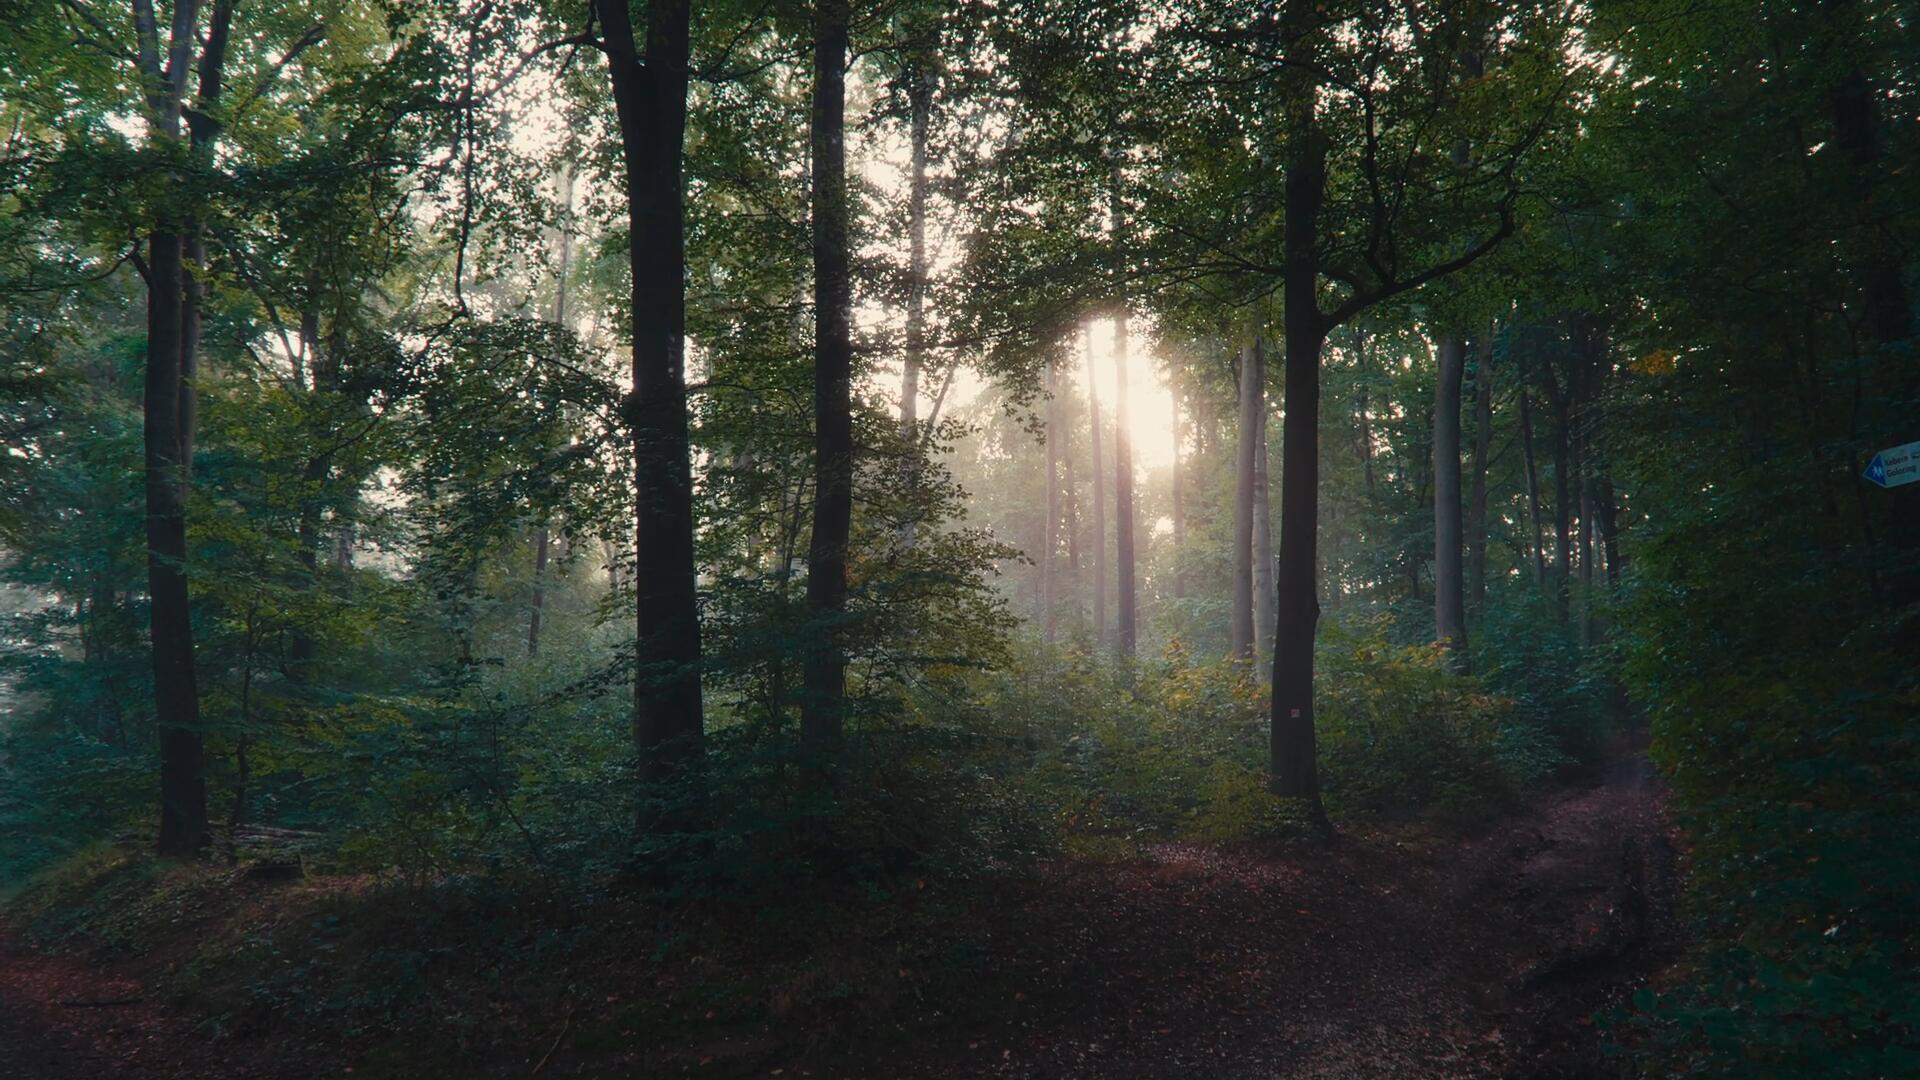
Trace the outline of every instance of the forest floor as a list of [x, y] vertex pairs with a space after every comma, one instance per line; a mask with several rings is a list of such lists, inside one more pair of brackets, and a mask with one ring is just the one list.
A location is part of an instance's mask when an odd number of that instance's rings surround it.
[[[546, 1027], [526, 1055], [477, 1067], [485, 1075], [666, 1076], [1117, 1078], [1590, 1078], [1630, 1073], [1605, 1055], [1592, 1015], [1623, 1005], [1634, 990], [1660, 978], [1678, 958], [1676, 840], [1645, 758], [1621, 759], [1590, 786], [1558, 790], [1470, 838], [1408, 828], [1348, 832], [1329, 844], [1251, 848], [1162, 843], [1135, 860], [1058, 862], [966, 906], [952, 934], [979, 943], [983, 958], [964, 980], [934, 978], [935, 989], [904, 995], [870, 1034], [846, 1029], [828, 1038], [781, 1036], [777, 1001], [764, 1021], [697, 1044], [636, 1046], [591, 1037], [593, 1018], [569, 1011], [556, 1036]], [[26, 950], [0, 926], [0, 1071], [17, 1080], [341, 1075], [358, 1056], [353, 1048], [283, 1047], [195, 1036], [190, 1018], [150, 999], [132, 976]], [[364, 1062], [358, 1075], [442, 1075], [446, 1072]]]

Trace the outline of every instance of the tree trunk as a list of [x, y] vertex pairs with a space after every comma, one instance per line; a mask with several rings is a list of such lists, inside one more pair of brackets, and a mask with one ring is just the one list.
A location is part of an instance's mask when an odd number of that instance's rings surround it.
[[1434, 522], [1435, 528], [1434, 557], [1436, 639], [1447, 645], [1457, 666], [1464, 664], [1467, 652], [1464, 602], [1461, 479], [1461, 394], [1466, 345], [1458, 335], [1444, 338], [1438, 348], [1438, 369], [1433, 417]]
[[1530, 404], [1530, 390], [1522, 378], [1519, 402], [1523, 457], [1530, 525], [1530, 546], [1536, 587], [1544, 587], [1546, 574], [1543, 544], [1544, 528]]
[[811, 123], [813, 250], [815, 277], [814, 409], [816, 487], [807, 584], [807, 602], [815, 640], [805, 662], [801, 732], [803, 744], [816, 751], [831, 751], [842, 738], [846, 667], [841, 628], [848, 593], [847, 566], [852, 504], [853, 448], [851, 405], [852, 354], [849, 213], [845, 168], [845, 76], [849, 30], [849, 8], [846, 0], [820, 0], [815, 12], [814, 81]]
[[1254, 626], [1255, 636], [1254, 654], [1257, 664], [1263, 672], [1270, 675], [1276, 624], [1274, 566], [1267, 432], [1268, 414], [1265, 403], [1265, 342], [1256, 341], [1262, 359], [1259, 368], [1261, 384], [1259, 421], [1255, 429], [1252, 553]]
[[1472, 476], [1468, 507], [1469, 591], [1468, 602], [1478, 610], [1484, 606], [1486, 596], [1489, 540], [1487, 486], [1491, 450], [1494, 347], [1496, 328], [1490, 327], [1487, 338], [1481, 343], [1474, 379], [1475, 426]]
[[1316, 581], [1319, 468], [1318, 441], [1320, 360], [1326, 328], [1318, 306], [1318, 218], [1325, 190], [1325, 143], [1316, 126], [1311, 89], [1299, 96], [1285, 180], [1284, 268], [1285, 338], [1282, 505], [1270, 741], [1271, 790], [1276, 796], [1305, 799], [1314, 825], [1324, 827], [1325, 817], [1318, 790], [1313, 698], [1313, 645], [1319, 610]]
[[[537, 657], [539, 650], [546, 588], [545, 575], [548, 562], [551, 537], [549, 525], [543, 524], [536, 531], [532, 594], [530, 602], [527, 647], [529, 657]], [[557, 270], [553, 322], [563, 328], [568, 326], [570, 275], [572, 252], [572, 236], [569, 221], [562, 226]], [[573, 204], [574, 176], [570, 167], [563, 166], [561, 172], [561, 192], [564, 210], [570, 216]]]
[[185, 469], [181, 457], [181, 341], [184, 241], [178, 232], [156, 232], [149, 238], [148, 273], [149, 295], [147, 362], [143, 405], [151, 648], [156, 713], [161, 755], [161, 819], [157, 850], [164, 856], [190, 856], [201, 852], [209, 842], [193, 640], [186, 571]]
[[[210, 843], [186, 559], [186, 500], [190, 475], [192, 392], [186, 369], [197, 352], [199, 287], [186, 265], [200, 229], [193, 215], [163, 209], [147, 240], [148, 338], [143, 397], [144, 482], [149, 579], [150, 650], [160, 754], [160, 819], [157, 847], [162, 856], [195, 856]], [[179, 143], [184, 101], [199, 13], [196, 0], [179, 0], [174, 9], [166, 67], [162, 70], [157, 53], [157, 26], [142, 27], [152, 44], [141, 48], [140, 75], [147, 85], [150, 128], [156, 143]], [[163, 181], [177, 191], [182, 179], [170, 174]]]
[[1824, 6], [1829, 20], [1828, 35], [1836, 54], [1831, 61], [1847, 66], [1829, 94], [1836, 145], [1853, 163], [1848, 194], [1870, 222], [1872, 241], [1853, 273], [1861, 293], [1860, 308], [1868, 333], [1874, 341], [1883, 344], [1905, 339], [1912, 333], [1912, 313], [1905, 286], [1898, 243], [1883, 212], [1874, 211], [1875, 198], [1884, 184], [1881, 166], [1883, 155], [1879, 132], [1882, 125], [1876, 108], [1877, 92], [1855, 52], [1858, 17], [1854, 0], [1832, 0]]
[[1074, 613], [1074, 620], [1078, 621], [1081, 569], [1077, 488], [1077, 483], [1072, 445], [1074, 428], [1070, 395], [1061, 399], [1058, 413], [1062, 429], [1060, 447], [1063, 471], [1063, 495], [1065, 506], [1065, 530], [1070, 580], [1069, 591]]
[[637, 504], [635, 536], [636, 658], [634, 737], [643, 778], [658, 782], [700, 751], [703, 732], [700, 633], [693, 538], [694, 524], [684, 362], [685, 303], [684, 286], [685, 251], [682, 176], [689, 53], [689, 0], [647, 0], [645, 57], [637, 53], [627, 0], [596, 0], [622, 141], [629, 229], [632, 392], [627, 406], [634, 439]]
[[1056, 529], [1059, 518], [1058, 462], [1060, 441], [1064, 434], [1059, 420], [1060, 408], [1056, 393], [1056, 367], [1049, 361], [1046, 371], [1046, 420], [1044, 429], [1046, 446], [1045, 515], [1041, 547], [1041, 602], [1045, 641], [1051, 643], [1055, 640], [1056, 630], [1055, 564]]
[[1555, 391], [1552, 402], [1555, 424], [1554, 442], [1552, 447], [1555, 479], [1556, 595], [1560, 622], [1566, 622], [1569, 614], [1569, 597], [1572, 573], [1571, 471], [1572, 467], [1570, 413], [1566, 394]]
[[1173, 451], [1171, 485], [1172, 549], [1171, 569], [1173, 577], [1173, 596], [1177, 599], [1184, 599], [1187, 593], [1183, 559], [1185, 548], [1185, 533], [1182, 449], [1183, 430], [1181, 401], [1177, 386], [1173, 393]]
[[[917, 486], [919, 473], [918, 404], [925, 349], [925, 305], [928, 275], [926, 248], [926, 225], [931, 107], [938, 76], [932, 64], [932, 48], [915, 41], [905, 42], [909, 65], [904, 75], [910, 111], [910, 163], [908, 221], [909, 243], [909, 267], [901, 393], [901, 433], [906, 455], [904, 467], [909, 491]], [[914, 544], [917, 522], [910, 520], [903, 524], [903, 541], [910, 546]]]
[[1610, 478], [1602, 477], [1599, 481], [1599, 498], [1596, 521], [1602, 535], [1608, 583], [1611, 589], [1617, 590], [1620, 584], [1621, 564], [1621, 554], [1618, 546], [1617, 523], [1617, 508], [1614, 488]]
[[1116, 652], [1122, 661], [1131, 662], [1135, 657], [1137, 633], [1136, 539], [1128, 391], [1128, 317], [1123, 307], [1115, 319], [1116, 384], [1114, 446], [1116, 558], [1118, 572]]
[[536, 530], [534, 541], [533, 589], [530, 604], [527, 643], [528, 657], [537, 657], [539, 652], [545, 596], [545, 575], [549, 558], [550, 530], [543, 526]]
[[1090, 414], [1092, 481], [1094, 573], [1094, 639], [1097, 645], [1105, 643], [1108, 569], [1107, 564], [1106, 521], [1101, 439], [1102, 421], [1095, 374], [1095, 365], [1090, 328], [1083, 328]]
[[1367, 388], [1363, 385], [1360, 392], [1358, 407], [1358, 421], [1361, 463], [1363, 468], [1363, 481], [1364, 489], [1370, 504], [1375, 490], [1375, 480], [1373, 464], [1373, 437], [1371, 427], [1368, 394]]
[[1254, 575], [1254, 538], [1255, 496], [1260, 448], [1258, 432], [1263, 425], [1264, 356], [1257, 338], [1242, 348], [1239, 385], [1239, 438], [1236, 456], [1233, 547], [1233, 589], [1230, 630], [1230, 655], [1250, 662], [1255, 657]]

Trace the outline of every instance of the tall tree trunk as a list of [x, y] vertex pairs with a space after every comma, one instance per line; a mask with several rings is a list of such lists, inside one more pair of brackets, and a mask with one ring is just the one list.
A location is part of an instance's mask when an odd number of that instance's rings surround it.
[[[1060, 449], [1063, 469], [1063, 495], [1065, 503], [1065, 529], [1070, 579], [1069, 593], [1075, 614], [1073, 618], [1078, 619], [1081, 569], [1077, 488], [1072, 439], [1074, 428], [1070, 393], [1061, 399], [1059, 414], [1062, 429]], [[1072, 381], [1070, 372], [1066, 381]]]
[[689, 0], [648, 0], [644, 57], [637, 51], [627, 0], [595, 0], [609, 64], [625, 166], [631, 276], [632, 382], [628, 411], [634, 439], [636, 492], [635, 567], [637, 637], [634, 736], [643, 779], [664, 780], [701, 749], [703, 722], [690, 452], [684, 362], [685, 305], [684, 286], [685, 251], [682, 170], [689, 60]]
[[[1446, 643], [1456, 667], [1464, 670], [1469, 660], [1465, 607], [1465, 587], [1463, 565], [1461, 395], [1467, 343], [1456, 333], [1441, 340], [1433, 428], [1434, 507], [1435, 533], [1435, 611], [1436, 639]], [[1463, 138], [1456, 141], [1452, 154], [1453, 163], [1465, 172], [1470, 162], [1470, 142]], [[1481, 74], [1478, 53], [1469, 50], [1461, 56], [1462, 75], [1472, 80]]]
[[[926, 230], [931, 109], [938, 76], [933, 64], [933, 43], [911, 40], [904, 43], [909, 62], [904, 76], [910, 112], [910, 157], [908, 217], [909, 266], [901, 392], [901, 434], [906, 454], [905, 467], [909, 490], [917, 485], [919, 472], [918, 403], [925, 350], [925, 306], [928, 276]], [[914, 544], [917, 522], [910, 520], [903, 525], [903, 540], [910, 546]]]
[[1849, 196], [1869, 220], [1873, 240], [1853, 273], [1861, 294], [1860, 306], [1867, 331], [1875, 342], [1883, 344], [1906, 339], [1912, 332], [1912, 312], [1903, 277], [1901, 255], [1885, 211], [1875, 211], [1874, 204], [1884, 180], [1881, 167], [1882, 151], [1876, 91], [1859, 57], [1858, 4], [1853, 0], [1830, 0], [1824, 6], [1829, 24], [1827, 34], [1835, 65], [1845, 64], [1844, 72], [1831, 90], [1830, 103], [1836, 146], [1852, 161]]
[[1177, 386], [1173, 392], [1173, 443], [1171, 508], [1173, 551], [1172, 558], [1173, 594], [1176, 599], [1184, 599], [1187, 594], [1183, 555], [1185, 551], [1185, 524], [1182, 449], [1183, 433], [1183, 414], [1181, 398]]
[[1530, 402], [1531, 392], [1523, 378], [1520, 382], [1520, 399], [1519, 403], [1523, 457], [1530, 525], [1530, 545], [1536, 587], [1545, 585], [1546, 571], [1543, 545], [1544, 529]]
[[1461, 470], [1461, 393], [1466, 344], [1458, 335], [1444, 337], [1438, 347], [1438, 370], [1433, 417], [1433, 450], [1435, 621], [1436, 639], [1446, 644], [1457, 666], [1465, 662], [1467, 647], [1464, 600]]
[[1285, 338], [1282, 507], [1270, 741], [1271, 790], [1276, 796], [1305, 799], [1314, 825], [1325, 828], [1325, 817], [1318, 790], [1313, 698], [1313, 647], [1319, 611], [1316, 580], [1319, 471], [1318, 443], [1320, 362], [1326, 329], [1318, 304], [1317, 226], [1326, 184], [1326, 146], [1314, 116], [1312, 88], [1297, 97], [1285, 184], [1284, 263], [1284, 334]]
[[1257, 664], [1263, 672], [1270, 675], [1276, 622], [1273, 539], [1272, 535], [1269, 456], [1267, 437], [1268, 413], [1265, 404], [1265, 342], [1257, 342], [1263, 359], [1260, 365], [1261, 388], [1259, 421], [1255, 430], [1252, 554], [1255, 646], [1254, 653]]
[[1621, 555], [1618, 544], [1617, 525], [1618, 514], [1614, 488], [1610, 478], [1603, 477], [1598, 480], [1599, 492], [1596, 523], [1602, 535], [1608, 583], [1611, 589], [1617, 590], [1620, 584], [1621, 566]]
[[186, 568], [185, 466], [181, 459], [181, 335], [184, 242], [179, 232], [157, 231], [149, 238], [147, 258], [149, 295], [147, 362], [143, 402], [151, 654], [161, 757], [161, 819], [157, 849], [164, 856], [191, 856], [203, 850], [209, 842], [202, 746]]
[[[574, 176], [570, 166], [562, 166], [560, 184], [563, 208], [568, 217], [563, 224], [560, 238], [553, 317], [555, 324], [563, 328], [568, 327], [570, 275], [573, 242], [570, 224], [574, 190]], [[536, 657], [539, 652], [546, 588], [545, 578], [551, 540], [551, 528], [544, 523], [536, 531], [533, 582], [528, 628], [527, 648], [529, 657]]]
[[1490, 327], [1487, 337], [1480, 345], [1474, 377], [1475, 430], [1474, 435], [1473, 468], [1468, 506], [1469, 588], [1469, 603], [1477, 609], [1484, 606], [1486, 596], [1489, 540], [1487, 485], [1491, 451], [1494, 347], [1497, 327]]
[[1572, 576], [1571, 491], [1571, 447], [1570, 416], [1565, 394], [1556, 394], [1553, 401], [1555, 428], [1552, 452], [1555, 472], [1555, 492], [1554, 521], [1556, 544], [1556, 594], [1560, 621], [1565, 622], [1569, 614], [1569, 593]]
[[1607, 348], [1604, 330], [1594, 318], [1581, 319], [1577, 347], [1569, 377], [1570, 419], [1574, 426], [1572, 450], [1579, 511], [1578, 525], [1581, 595], [1580, 637], [1583, 644], [1590, 645], [1597, 641], [1598, 626], [1594, 609], [1596, 492], [1594, 486], [1595, 467], [1591, 436], [1592, 404], [1597, 396], [1599, 369]]
[[1128, 316], [1123, 306], [1116, 317], [1115, 332], [1116, 375], [1114, 447], [1115, 489], [1115, 544], [1118, 575], [1116, 653], [1123, 661], [1132, 662], [1136, 653], [1137, 619], [1136, 536], [1128, 388]]
[[1046, 405], [1045, 440], [1046, 447], [1045, 514], [1041, 547], [1041, 603], [1045, 641], [1052, 643], [1056, 636], [1055, 551], [1057, 546], [1056, 529], [1059, 518], [1058, 466], [1060, 442], [1065, 433], [1059, 421], [1060, 409], [1056, 391], [1056, 366], [1049, 360], [1045, 376]]
[[1094, 584], [1094, 639], [1097, 644], [1104, 644], [1107, 624], [1107, 583], [1108, 579], [1104, 483], [1101, 441], [1102, 421], [1095, 374], [1096, 370], [1090, 328], [1083, 328], [1090, 414], [1093, 518]]
[[1233, 547], [1233, 589], [1230, 630], [1230, 652], [1233, 657], [1249, 661], [1255, 657], [1254, 568], [1255, 495], [1260, 449], [1259, 431], [1264, 425], [1264, 355], [1257, 337], [1241, 349], [1239, 389], [1239, 438], [1236, 456]]
[[527, 643], [528, 657], [537, 657], [539, 653], [545, 597], [545, 576], [548, 562], [551, 536], [549, 528], [543, 526], [535, 531], [534, 542], [533, 588], [530, 604]]
[[[162, 856], [194, 856], [210, 843], [186, 559], [186, 502], [190, 473], [192, 393], [186, 370], [197, 352], [199, 287], [187, 264], [199, 234], [197, 217], [164, 208], [151, 229], [147, 244], [148, 334], [143, 400], [144, 479], [149, 583], [150, 649], [160, 754], [160, 820], [157, 847]], [[165, 67], [160, 61], [156, 20], [150, 3], [135, 2], [139, 74], [145, 83], [151, 132], [156, 144], [178, 144], [199, 13], [196, 0], [179, 0], [174, 8]], [[184, 180], [176, 174], [163, 179], [176, 192]]]
[[1363, 487], [1370, 503], [1375, 490], [1375, 479], [1373, 463], [1373, 441], [1367, 388], [1363, 385], [1360, 391], [1358, 406], [1359, 449], [1363, 471]]
[[849, 30], [848, 0], [820, 0], [815, 9], [814, 82], [811, 119], [812, 201], [815, 308], [814, 397], [816, 490], [806, 596], [816, 639], [805, 660], [801, 731], [803, 743], [816, 751], [830, 751], [841, 739], [844, 721], [845, 660], [840, 623], [845, 612], [853, 478], [851, 304], [848, 202], [845, 169], [845, 77]]

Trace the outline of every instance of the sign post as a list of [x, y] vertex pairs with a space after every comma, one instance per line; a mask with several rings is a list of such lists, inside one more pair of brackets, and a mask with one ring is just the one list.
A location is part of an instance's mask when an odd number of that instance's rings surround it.
[[1863, 478], [1882, 488], [1888, 488], [1920, 481], [1920, 442], [1913, 442], [1884, 450], [1876, 454], [1869, 463], [1863, 473]]

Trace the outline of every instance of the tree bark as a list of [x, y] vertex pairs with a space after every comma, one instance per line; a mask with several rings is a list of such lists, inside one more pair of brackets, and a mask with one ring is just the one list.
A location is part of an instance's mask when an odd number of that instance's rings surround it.
[[1083, 328], [1090, 414], [1093, 521], [1092, 545], [1094, 553], [1094, 639], [1097, 645], [1105, 642], [1107, 619], [1107, 582], [1108, 578], [1104, 484], [1101, 441], [1102, 420], [1098, 395], [1091, 332], [1089, 328]]
[[1490, 326], [1487, 338], [1481, 343], [1474, 375], [1474, 406], [1475, 418], [1473, 468], [1468, 506], [1467, 541], [1469, 549], [1469, 603], [1477, 609], [1484, 606], [1486, 596], [1489, 540], [1487, 485], [1491, 453], [1494, 345], [1497, 328]]
[[1555, 475], [1555, 492], [1554, 521], [1556, 544], [1556, 593], [1560, 621], [1565, 622], [1569, 614], [1569, 592], [1572, 575], [1571, 494], [1571, 443], [1568, 411], [1562, 397], [1554, 401], [1555, 425], [1553, 456]]
[[529, 657], [537, 657], [539, 653], [545, 597], [545, 576], [549, 558], [550, 530], [543, 526], [536, 530], [534, 541], [533, 585], [528, 626], [527, 647]]
[[1312, 89], [1298, 96], [1285, 180], [1284, 269], [1284, 365], [1283, 477], [1270, 745], [1271, 790], [1276, 796], [1305, 799], [1314, 825], [1325, 828], [1325, 817], [1318, 788], [1313, 699], [1313, 648], [1319, 609], [1316, 580], [1319, 470], [1318, 442], [1320, 360], [1327, 326], [1318, 306], [1318, 222], [1326, 184], [1325, 142], [1316, 125]]
[[1051, 643], [1055, 640], [1057, 619], [1054, 563], [1057, 544], [1055, 532], [1059, 518], [1058, 462], [1060, 441], [1064, 433], [1059, 420], [1060, 409], [1056, 393], [1056, 367], [1050, 360], [1045, 374], [1046, 410], [1045, 437], [1046, 443], [1045, 514], [1041, 548], [1041, 602], [1045, 641]]
[[1530, 525], [1530, 545], [1536, 587], [1544, 587], [1546, 574], [1543, 544], [1544, 528], [1530, 402], [1531, 393], [1523, 377], [1521, 381], [1519, 404], [1524, 468], [1526, 484]]
[[1434, 522], [1435, 638], [1447, 646], [1457, 666], [1464, 663], [1467, 651], [1464, 599], [1461, 451], [1461, 395], [1466, 343], [1456, 335], [1441, 339], [1438, 350], [1438, 370], [1433, 417]]
[[[529, 658], [538, 656], [540, 644], [546, 588], [545, 577], [549, 556], [551, 533], [549, 526], [543, 523], [536, 531], [532, 595], [530, 601], [527, 646]], [[555, 324], [564, 328], [568, 326], [570, 274], [572, 254], [572, 237], [569, 219], [562, 227], [556, 279], [556, 291], [553, 314]], [[570, 216], [573, 204], [574, 176], [570, 167], [562, 166], [560, 184], [564, 211]]]
[[1254, 529], [1257, 462], [1260, 449], [1257, 432], [1263, 425], [1263, 354], [1257, 339], [1242, 347], [1239, 386], [1239, 437], [1236, 458], [1233, 547], [1233, 589], [1230, 630], [1230, 655], [1251, 662], [1255, 657], [1254, 576]]
[[[910, 160], [908, 222], [909, 244], [909, 267], [901, 393], [901, 435], [906, 456], [904, 466], [909, 490], [917, 486], [919, 473], [918, 402], [925, 350], [925, 306], [928, 276], [926, 233], [929, 146], [932, 102], [937, 83], [932, 44], [913, 40], [904, 42], [908, 63], [904, 78], [909, 105]], [[914, 544], [917, 522], [910, 520], [903, 524], [903, 539], [908, 546]]]
[[[153, 223], [147, 242], [148, 335], [143, 397], [144, 486], [148, 551], [150, 650], [160, 754], [160, 819], [157, 848], [162, 856], [196, 856], [210, 843], [186, 558], [186, 502], [190, 473], [192, 393], [186, 370], [198, 348], [198, 286], [186, 264], [199, 230], [195, 216], [165, 209]], [[165, 67], [160, 66], [157, 24], [150, 4], [135, 3], [139, 73], [146, 86], [150, 130], [156, 144], [178, 144], [199, 11], [197, 0], [179, 0], [174, 9]], [[177, 191], [183, 178], [169, 174], [163, 181]]]
[[1116, 316], [1115, 331], [1116, 377], [1115, 428], [1114, 434], [1116, 559], [1118, 572], [1116, 652], [1123, 662], [1131, 662], [1135, 657], [1137, 633], [1136, 537], [1127, 371], [1129, 330], [1127, 313], [1123, 307]]
[[637, 634], [634, 737], [643, 779], [664, 780], [702, 750], [703, 713], [690, 454], [684, 362], [685, 305], [684, 286], [685, 250], [682, 175], [690, 42], [689, 0], [648, 0], [644, 57], [637, 51], [627, 0], [595, 0], [607, 53], [624, 158], [629, 229], [632, 392], [627, 403], [634, 441], [636, 499], [635, 568]]
[[840, 742], [844, 728], [845, 662], [841, 625], [848, 595], [847, 566], [851, 522], [853, 459], [851, 400], [852, 361], [849, 214], [845, 168], [845, 76], [849, 31], [849, 7], [846, 0], [820, 0], [815, 9], [811, 148], [815, 323], [814, 366], [815, 465], [817, 478], [807, 584], [807, 602], [815, 639], [805, 662], [801, 734], [803, 744], [816, 751], [829, 752]]
[[1182, 404], [1177, 386], [1173, 393], [1173, 445], [1171, 502], [1173, 551], [1172, 556], [1173, 594], [1176, 599], [1184, 599], [1187, 593], [1183, 559], [1185, 548], [1185, 527], [1182, 450], [1183, 430]]
[[1259, 421], [1255, 430], [1252, 554], [1254, 628], [1255, 634], [1254, 651], [1257, 667], [1270, 676], [1276, 623], [1274, 565], [1267, 431], [1268, 417], [1265, 395], [1265, 343], [1257, 340], [1256, 345], [1262, 357], [1259, 373], [1261, 384]]
[[1905, 339], [1912, 334], [1912, 314], [1903, 277], [1899, 246], [1883, 213], [1874, 211], [1875, 196], [1883, 185], [1880, 128], [1875, 87], [1857, 57], [1856, 0], [1831, 0], [1824, 5], [1829, 21], [1828, 35], [1835, 62], [1848, 65], [1830, 93], [1830, 105], [1837, 148], [1847, 155], [1852, 165], [1849, 196], [1866, 218], [1873, 239], [1853, 273], [1861, 292], [1860, 308], [1866, 328], [1874, 341], [1883, 344]]
[[157, 849], [164, 856], [193, 856], [209, 844], [201, 733], [186, 567], [185, 463], [181, 459], [181, 342], [184, 239], [178, 232], [156, 231], [148, 241], [149, 300], [147, 363], [143, 398], [151, 656], [161, 756], [161, 818]]

